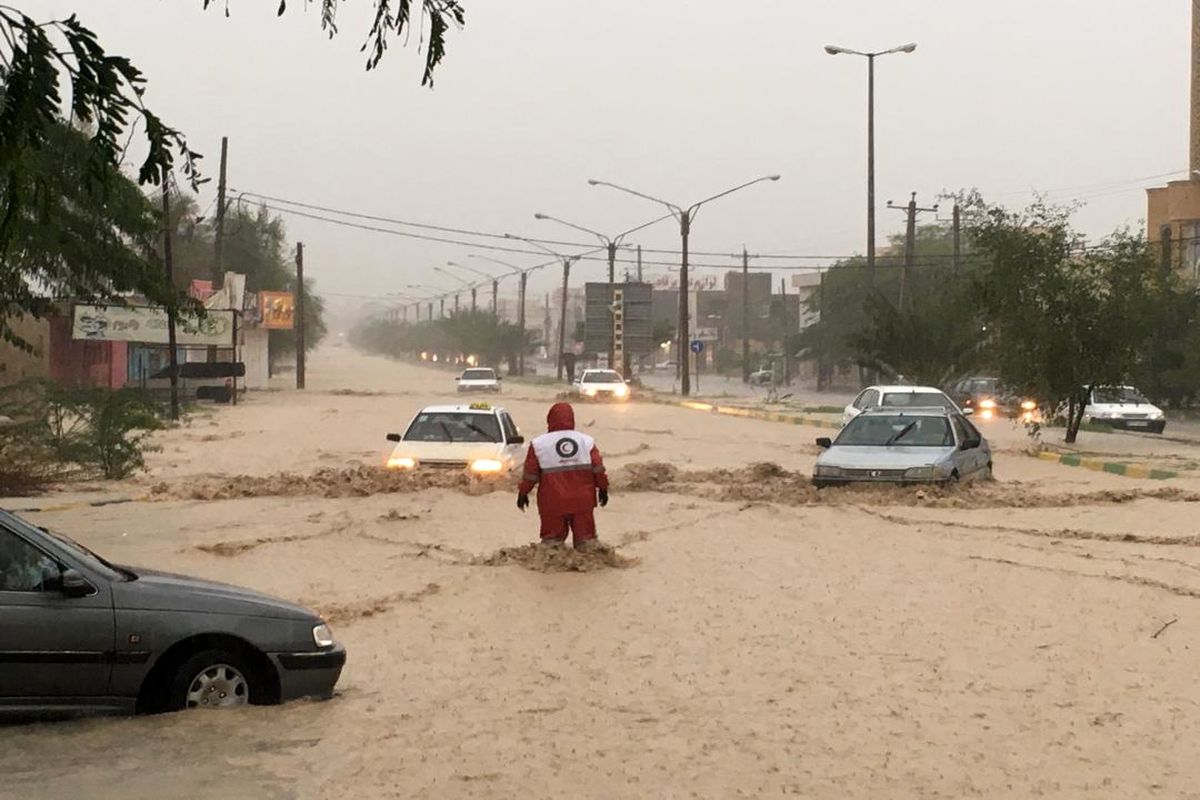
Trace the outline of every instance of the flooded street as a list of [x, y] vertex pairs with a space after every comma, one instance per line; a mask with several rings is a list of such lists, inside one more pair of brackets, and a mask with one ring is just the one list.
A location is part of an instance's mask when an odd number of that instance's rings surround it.
[[[313, 357], [308, 391], [258, 392], [236, 407], [201, 411], [186, 426], [161, 435], [147, 472], [134, 480], [5, 504], [40, 524], [61, 529], [112, 560], [241, 584], [313, 606], [327, 616], [350, 655], [335, 698], [328, 702], [4, 728], [0, 756], [6, 798], [747, 797], [1183, 797], [1195, 792], [1200, 770], [1191, 755], [1200, 727], [1193, 643], [1200, 634], [1200, 553], [1195, 522], [1200, 480], [1143, 481], [1038, 461], [999, 441], [995, 483], [948, 492], [916, 489], [814, 491], [807, 484], [822, 429], [726, 417], [650, 403], [577, 407], [579, 427], [595, 437], [613, 475], [612, 503], [598, 514], [601, 535], [620, 557], [580, 569], [496, 552], [535, 541], [537, 516], [516, 510], [512, 485], [477, 485], [450, 475], [380, 478], [369, 470], [386, 457], [386, 433], [402, 430], [419, 406], [453, 399], [452, 375], [369, 357], [335, 345]], [[554, 388], [511, 383], [499, 399], [527, 436], [541, 432]], [[98, 508], [72, 504], [104, 497], [134, 500]]]

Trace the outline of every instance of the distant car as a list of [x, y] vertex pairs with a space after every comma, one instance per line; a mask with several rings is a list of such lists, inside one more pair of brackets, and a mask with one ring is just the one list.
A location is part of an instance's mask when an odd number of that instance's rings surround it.
[[816, 441], [823, 449], [815, 464], [813, 482], [819, 487], [858, 482], [923, 483], [947, 483], [992, 477], [992, 455], [990, 445], [982, 435], [961, 413], [941, 407], [915, 408], [874, 408], [863, 411], [848, 423], [834, 440], [823, 438]]
[[847, 424], [865, 410], [880, 407], [887, 408], [940, 407], [954, 413], [963, 413], [953, 400], [940, 390], [932, 387], [901, 385], [881, 385], [868, 387], [861, 392], [852, 403], [846, 406], [843, 412], [843, 425]]
[[966, 412], [971, 412], [975, 418], [984, 420], [1000, 417], [1006, 417], [1016, 419], [1032, 419], [1037, 410], [1037, 403], [1031, 398], [1021, 396], [1002, 384], [997, 377], [976, 376], [963, 379], [954, 385], [949, 393], [954, 401]]
[[1129, 386], [1097, 386], [1090, 391], [1082, 418], [1087, 422], [1123, 430], [1144, 431], [1160, 434], [1164, 432], [1166, 423], [1164, 412], [1152, 403], [1136, 388]]
[[762, 369], [751, 373], [749, 376], [749, 383], [756, 386], [769, 385], [773, 383], [774, 377], [773, 369]]
[[481, 476], [506, 474], [522, 466], [525, 453], [524, 440], [508, 411], [484, 402], [467, 405], [425, 407], [415, 416], [403, 434], [389, 433], [386, 439], [397, 444], [387, 462], [388, 469], [403, 470], [434, 468], [464, 470]]
[[458, 393], [475, 392], [482, 392], [499, 393], [501, 389], [501, 378], [493, 368], [471, 368], [464, 371], [456, 380]]
[[572, 385], [572, 392], [581, 397], [599, 400], [627, 401], [631, 395], [631, 388], [617, 371], [605, 369], [588, 369], [583, 372]]
[[0, 510], [0, 712], [0, 718], [15, 719], [88, 714], [148, 712], [275, 703], [303, 697], [330, 698], [347, 656], [321, 617], [306, 608], [250, 590], [199, 579], [114, 565], [67, 537], [37, 528], [15, 515]]
[[[227, 403], [232, 401], [235, 379], [245, 376], [245, 365], [241, 362], [185, 362], [178, 365], [177, 389], [182, 400], [211, 400], [218, 403]], [[147, 378], [144, 387], [157, 395], [169, 394], [171, 368], [167, 366]]]

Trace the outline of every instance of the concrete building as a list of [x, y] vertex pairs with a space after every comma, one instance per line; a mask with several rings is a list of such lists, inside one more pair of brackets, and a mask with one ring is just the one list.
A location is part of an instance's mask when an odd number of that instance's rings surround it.
[[1192, 34], [1192, 71], [1191, 78], [1189, 179], [1170, 182], [1164, 187], [1148, 189], [1147, 236], [1154, 241], [1162, 241], [1169, 238], [1171, 243], [1171, 261], [1175, 269], [1184, 277], [1200, 284], [1200, 4], [1193, 3]]

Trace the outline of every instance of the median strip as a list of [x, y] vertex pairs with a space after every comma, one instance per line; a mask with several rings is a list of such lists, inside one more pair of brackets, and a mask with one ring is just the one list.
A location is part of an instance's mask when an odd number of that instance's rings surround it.
[[1144, 465], [1107, 461], [1074, 454], [1049, 451], [1040, 451], [1032, 455], [1042, 460], [1067, 466], [1076, 467], [1133, 478], [1157, 480], [1167, 480], [1179, 477], [1179, 472], [1156, 468]]

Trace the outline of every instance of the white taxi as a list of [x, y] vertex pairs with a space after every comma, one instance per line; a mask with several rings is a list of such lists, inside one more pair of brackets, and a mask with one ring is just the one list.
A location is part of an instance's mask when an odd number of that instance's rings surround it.
[[506, 474], [521, 467], [525, 456], [525, 442], [510, 414], [504, 409], [485, 403], [473, 403], [469, 405], [446, 405], [425, 407], [415, 416], [403, 434], [389, 433], [386, 440], [397, 443], [386, 465], [389, 470], [408, 470], [432, 468], [465, 470], [477, 475], [495, 475]]
[[599, 400], [609, 400], [624, 401], [629, 399], [631, 394], [630, 386], [616, 371], [608, 369], [587, 369], [575, 380], [572, 386], [572, 393], [578, 397]]

